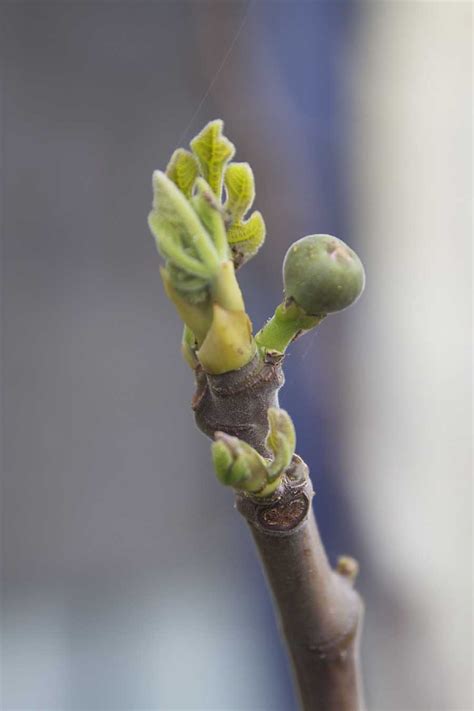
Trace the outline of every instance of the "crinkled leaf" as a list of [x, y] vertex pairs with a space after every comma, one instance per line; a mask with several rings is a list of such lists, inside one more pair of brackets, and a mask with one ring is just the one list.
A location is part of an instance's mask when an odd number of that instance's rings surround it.
[[179, 147], [173, 154], [166, 169], [166, 174], [176, 185], [187, 198], [191, 197], [193, 187], [196, 179], [199, 173], [199, 169], [197, 161], [194, 155], [189, 151]]
[[250, 208], [255, 198], [255, 189], [254, 178], [252, 170], [248, 163], [232, 163], [226, 167], [224, 178], [227, 199], [224, 205], [224, 208], [231, 218], [231, 224], [239, 221], [243, 218]]
[[228, 229], [227, 234], [227, 238], [232, 250], [236, 256], [236, 265], [239, 266], [247, 261], [256, 254], [264, 242], [266, 233], [265, 224], [262, 216], [259, 211], [254, 211], [248, 220], [244, 222], [237, 222]]
[[198, 159], [199, 165], [202, 175], [209, 184], [215, 195], [220, 199], [222, 191], [222, 181], [224, 168], [226, 164], [233, 156], [235, 152], [235, 147], [222, 133], [223, 125], [223, 121], [219, 119], [210, 122], [204, 128], [191, 142], [191, 149]]

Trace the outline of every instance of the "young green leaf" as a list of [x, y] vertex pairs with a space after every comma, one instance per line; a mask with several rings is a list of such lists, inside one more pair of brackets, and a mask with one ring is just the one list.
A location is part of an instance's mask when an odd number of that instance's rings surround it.
[[199, 169], [197, 161], [192, 153], [179, 147], [173, 154], [166, 169], [166, 174], [176, 185], [186, 197], [190, 198], [192, 194], [192, 190], [196, 179], [199, 173]]
[[269, 425], [269, 432], [266, 439], [266, 445], [273, 453], [273, 460], [268, 466], [269, 479], [270, 481], [282, 474], [289, 465], [294, 454], [296, 443], [296, 436], [293, 423], [289, 415], [285, 410], [271, 407], [267, 413]]
[[[153, 175], [153, 184], [154, 192], [153, 209], [149, 217], [149, 224], [157, 242], [158, 249], [171, 261], [184, 270], [196, 275], [212, 278], [218, 270], [220, 259], [214, 244], [188, 200], [171, 180], [161, 171], [155, 171]], [[196, 262], [200, 264], [200, 268], [196, 268]]]
[[231, 163], [226, 169], [224, 177], [224, 181], [227, 198], [223, 208], [230, 217], [230, 224], [233, 224], [241, 220], [249, 210], [255, 198], [255, 189], [254, 178], [252, 170], [248, 163]]
[[235, 147], [222, 133], [223, 125], [223, 121], [219, 119], [210, 122], [204, 128], [190, 143], [191, 148], [198, 160], [202, 175], [209, 184], [217, 198], [221, 199], [223, 172], [226, 164], [233, 156], [235, 152]]
[[230, 227], [227, 232], [227, 239], [234, 255], [234, 261], [236, 266], [240, 266], [256, 254], [264, 242], [266, 231], [265, 224], [262, 216], [259, 211], [254, 211], [248, 220], [243, 222], [239, 221]]

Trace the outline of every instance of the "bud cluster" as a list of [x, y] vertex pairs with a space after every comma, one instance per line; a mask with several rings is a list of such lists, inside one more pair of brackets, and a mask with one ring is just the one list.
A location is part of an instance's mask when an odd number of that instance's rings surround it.
[[[248, 163], [231, 162], [235, 152], [234, 146], [223, 134], [223, 121], [210, 121], [190, 143], [191, 151], [180, 148], [174, 152], [164, 172], [158, 170], [153, 173], [153, 203], [148, 222], [165, 263], [161, 270], [165, 290], [184, 323], [182, 350], [186, 362], [202, 376], [208, 377], [238, 371], [255, 359], [261, 366], [280, 362], [288, 345], [300, 335], [316, 327], [327, 315], [345, 309], [357, 300], [364, 289], [365, 277], [363, 265], [354, 251], [339, 239], [330, 235], [309, 235], [294, 242], [287, 251], [283, 266], [284, 299], [254, 339], [235, 271], [257, 253], [265, 238], [265, 224], [259, 211], [248, 214], [255, 198], [254, 176]], [[295, 433], [290, 417], [285, 411], [272, 407], [268, 409], [268, 435], [265, 442], [266, 450], [273, 456], [265, 458], [246, 442], [217, 430], [212, 448], [213, 459], [218, 478], [224, 483], [257, 496], [267, 496], [278, 487], [295, 451]]]
[[[222, 134], [223, 122], [218, 120], [209, 123], [190, 143], [191, 151], [179, 148], [175, 151], [164, 173], [158, 170], [153, 173], [153, 206], [148, 221], [159, 251], [166, 261], [161, 273], [167, 295], [174, 304], [186, 326], [181, 347], [186, 360], [194, 369], [199, 364], [209, 373], [216, 374], [238, 369], [250, 361], [255, 352], [251, 323], [246, 313], [241, 292], [235, 277], [235, 269], [253, 256], [265, 239], [265, 225], [259, 211], [244, 219], [255, 197], [253, 172], [247, 163], [229, 163], [235, 152], [234, 145]], [[222, 194], [225, 185], [225, 202]]]

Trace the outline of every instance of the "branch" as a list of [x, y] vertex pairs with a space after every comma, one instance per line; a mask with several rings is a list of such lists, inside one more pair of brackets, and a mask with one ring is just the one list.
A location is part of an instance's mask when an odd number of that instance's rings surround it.
[[264, 456], [268, 455], [265, 440], [268, 430], [267, 412], [270, 407], [278, 407], [278, 391], [284, 383], [284, 377], [281, 365], [281, 356], [272, 357], [268, 353], [264, 361], [257, 355], [246, 365], [239, 369], [218, 375], [207, 374], [200, 368], [196, 369], [197, 388], [192, 404], [197, 425], [208, 437], [213, 438], [216, 431], [221, 431], [244, 440]]
[[[272, 592], [276, 613], [289, 650], [302, 708], [306, 711], [360, 711], [363, 707], [359, 663], [359, 635], [363, 611], [361, 599], [353, 589], [351, 566], [345, 563], [340, 572], [331, 571], [319, 534], [311, 504], [313, 492], [306, 466], [301, 460], [297, 467], [306, 470], [301, 482], [288, 472], [283, 491], [266, 501], [252, 499], [247, 495], [237, 495], [237, 508], [247, 520], [259, 553], [269, 586]], [[348, 570], [348, 576], [341, 573]]]
[[[358, 650], [363, 607], [360, 597], [352, 588], [358, 565], [350, 558], [341, 559], [335, 572], [331, 569], [321, 541], [311, 505], [313, 490], [306, 465], [296, 454], [278, 489], [268, 497], [259, 497], [243, 492], [236, 493], [236, 508], [246, 519], [257, 547], [273, 598], [275, 609], [289, 652], [302, 707], [306, 711], [362, 711], [363, 707]], [[278, 406], [278, 391], [284, 381], [280, 358], [275, 363], [268, 354], [265, 362], [257, 356], [243, 369], [215, 376], [197, 371], [198, 388], [193, 403], [198, 426], [210, 437], [218, 430], [246, 441], [263, 455], [269, 455], [264, 443], [268, 429], [267, 412], [269, 407]]]
[[[230, 163], [235, 147], [222, 133], [222, 120], [211, 121], [190, 144], [192, 151], [176, 150], [165, 172], [153, 172], [154, 201], [148, 222], [166, 266], [161, 269], [165, 290], [185, 324], [181, 350], [187, 362], [195, 371], [198, 388], [192, 402], [197, 424], [214, 442], [211, 453], [219, 481], [236, 489], [236, 506], [249, 524], [264, 567], [293, 664], [303, 709], [310, 711], [359, 711], [363, 706], [358, 665], [358, 638], [362, 617], [362, 602], [352, 588], [358, 564], [348, 558], [340, 559], [336, 571], [331, 570], [319, 536], [311, 504], [313, 492], [306, 465], [295, 453], [296, 435], [289, 414], [278, 408], [278, 392], [284, 381], [282, 363], [287, 346], [301, 334], [316, 327], [329, 314], [343, 310], [355, 302], [364, 289], [365, 275], [361, 260], [349, 246], [332, 235], [309, 235], [294, 242], [288, 250], [283, 264], [284, 300], [254, 339], [234, 270], [253, 257], [265, 239], [265, 225], [258, 210], [245, 219], [256, 195], [252, 170], [247, 163]], [[224, 181], [227, 201], [221, 202]]]

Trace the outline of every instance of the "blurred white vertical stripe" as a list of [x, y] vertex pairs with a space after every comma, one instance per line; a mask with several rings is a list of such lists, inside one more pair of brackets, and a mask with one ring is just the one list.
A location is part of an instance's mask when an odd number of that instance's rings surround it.
[[2, 642], [8, 650], [3, 657], [1, 669], [2, 685], [2, 699], [9, 699], [11, 705], [0, 706], [5, 711], [16, 709], [31, 709], [32, 692], [39, 710], [49, 711], [65, 708], [65, 702], [71, 674], [67, 634], [66, 635], [67, 615], [63, 601], [60, 595], [49, 594], [44, 596], [19, 596], [9, 608], [9, 613], [2, 625]]
[[368, 612], [366, 641], [373, 709], [465, 711], [471, 708], [471, 505], [471, 271], [470, 245], [472, 196], [471, 171], [471, 77], [472, 7], [470, 3], [427, 2], [391, 3], [367, 3], [351, 82], [355, 107], [353, 172], [354, 224], [368, 273], [367, 294], [348, 322], [351, 331], [347, 383], [348, 392], [347, 460], [354, 475], [350, 481], [365, 539], [380, 577], [381, 589], [391, 592]]

